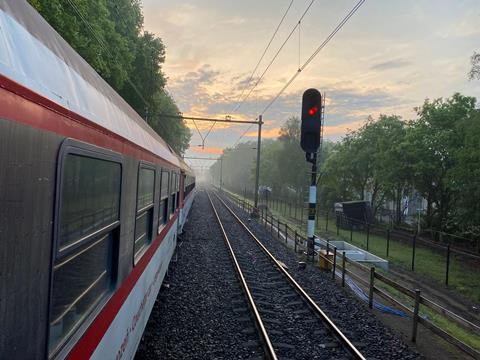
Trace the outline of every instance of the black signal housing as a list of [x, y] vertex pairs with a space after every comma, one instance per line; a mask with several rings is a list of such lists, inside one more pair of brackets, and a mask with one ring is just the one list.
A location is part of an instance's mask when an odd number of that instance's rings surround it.
[[303, 93], [302, 102], [301, 129], [301, 148], [308, 153], [315, 153], [319, 148], [321, 140], [320, 138], [322, 122], [322, 100], [321, 93], [316, 89], [310, 88]]

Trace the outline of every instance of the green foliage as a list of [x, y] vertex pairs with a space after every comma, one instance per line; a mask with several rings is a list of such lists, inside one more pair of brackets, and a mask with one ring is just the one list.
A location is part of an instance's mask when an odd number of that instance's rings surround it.
[[[361, 128], [348, 134], [336, 144], [325, 142], [322, 150], [318, 188], [318, 202], [322, 208], [331, 210], [335, 202], [353, 200], [371, 200], [373, 212], [377, 212], [389, 205], [393, 210], [393, 220], [399, 224], [404, 220], [402, 204], [405, 197], [426, 199], [427, 210], [423, 217], [424, 225], [434, 229], [465, 235], [470, 238], [480, 236], [480, 150], [480, 111], [475, 109], [476, 99], [456, 93], [449, 99], [426, 100], [422, 106], [416, 109], [418, 116], [415, 120], [405, 121], [395, 115], [380, 115], [378, 119], [369, 118]], [[305, 199], [309, 178], [310, 165], [306, 163], [304, 154], [299, 145], [300, 125], [298, 118], [291, 118], [285, 123], [277, 140], [265, 142], [262, 146], [260, 184], [270, 186], [274, 196], [286, 199]], [[234, 171], [250, 174], [249, 191], [253, 190], [255, 160], [251, 153], [247, 162], [236, 162]], [[235, 190], [243, 189], [243, 185], [237, 183], [235, 177], [226, 185]], [[238, 150], [230, 149], [232, 153]]]
[[176, 152], [182, 153], [187, 149], [191, 134], [184, 123], [175, 119], [162, 117], [161, 114], [178, 114], [179, 110], [173, 99], [164, 90], [166, 79], [162, 69], [165, 58], [165, 48], [161, 39], [143, 30], [143, 18], [140, 0], [28, 0], [48, 22], [141, 116], [147, 120], [154, 130], [162, 136]]
[[472, 65], [471, 69], [468, 74], [468, 76], [470, 80], [474, 80], [475, 79], [480, 80], [480, 53], [474, 52], [474, 53], [471, 57], [471, 65]]
[[426, 100], [422, 107], [417, 109], [419, 118], [411, 123], [407, 132], [404, 149], [411, 164], [411, 184], [427, 201], [427, 209], [426, 220], [427, 226], [442, 230], [446, 230], [453, 227], [451, 213], [452, 207], [455, 203], [452, 184], [453, 169], [458, 162], [457, 151], [463, 146], [464, 140], [462, 130], [470, 121], [471, 116], [475, 111], [475, 98], [463, 96], [457, 93], [447, 100], [437, 99], [433, 101]]

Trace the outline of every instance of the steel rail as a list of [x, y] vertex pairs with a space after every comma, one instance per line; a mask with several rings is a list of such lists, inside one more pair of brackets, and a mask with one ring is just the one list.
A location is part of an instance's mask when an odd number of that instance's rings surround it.
[[217, 211], [208, 191], [206, 191], [209, 200], [213, 210], [218, 223], [221, 229], [224, 240], [234, 264], [234, 267], [240, 280], [242, 286], [247, 298], [249, 306], [253, 313], [255, 322], [261, 338], [263, 342], [265, 353], [268, 359], [277, 360], [277, 356], [274, 349], [259, 313], [252, 296], [242, 271], [224, 228]]
[[227, 204], [215, 193], [215, 195], [218, 199], [225, 207], [243, 228], [244, 228], [276, 266], [279, 271], [284, 275], [292, 286], [311, 307], [317, 315], [338, 339], [349, 353], [356, 359], [366, 360], [365, 358], [360, 352], [333, 322], [321, 309], [316, 303], [284, 268], [282, 265], [270, 252], [243, 222]]

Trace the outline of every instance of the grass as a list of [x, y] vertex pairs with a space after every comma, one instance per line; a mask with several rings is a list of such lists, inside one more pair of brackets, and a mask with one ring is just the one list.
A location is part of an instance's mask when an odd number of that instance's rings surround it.
[[[449, 286], [474, 301], [480, 301], [480, 274], [474, 269], [466, 265], [451, 253], [449, 273]], [[415, 272], [420, 274], [430, 279], [434, 282], [443, 285], [445, 280], [446, 262], [446, 255], [417, 244], [415, 258]], [[390, 239], [388, 259], [386, 255], [386, 247], [387, 241], [386, 237], [370, 233], [368, 243], [368, 251], [411, 270], [412, 258], [412, 245]], [[426, 307], [421, 304], [420, 312], [436, 325], [476, 350], [480, 351], [480, 337], [458, 325], [447, 318]], [[338, 233], [333, 219], [329, 219], [328, 226], [326, 217], [319, 215], [317, 219], [317, 233], [325, 234], [334, 239], [344, 240], [365, 249], [367, 248], [367, 237], [365, 231], [354, 231], [351, 235], [349, 230], [339, 229]], [[305, 225], [299, 221], [301, 210], [297, 207], [297, 219], [293, 219], [289, 214], [289, 206], [286, 215], [283, 207], [279, 210], [273, 207], [269, 209], [273, 216], [287, 222], [292, 229], [305, 237]], [[383, 283], [377, 282], [379, 286], [404, 304], [413, 308], [413, 299]], [[242, 196], [229, 192], [233, 196], [240, 200], [244, 200]], [[253, 206], [252, 200], [245, 200]], [[294, 215], [294, 206], [290, 213]], [[307, 216], [304, 210], [304, 221]]]
[[[480, 336], [471, 332], [471, 331], [465, 329], [449, 319], [421, 304], [419, 310], [419, 315], [425, 318], [445, 331], [479, 352], [480, 350]], [[413, 310], [414, 304], [414, 300], [408, 296], [389, 286], [383, 283], [378, 282], [376, 285], [377, 286], [391, 295], [396, 299]]]

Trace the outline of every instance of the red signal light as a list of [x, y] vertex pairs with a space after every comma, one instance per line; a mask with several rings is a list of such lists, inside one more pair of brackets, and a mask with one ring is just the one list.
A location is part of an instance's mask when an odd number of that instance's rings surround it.
[[311, 116], [315, 115], [318, 111], [318, 108], [319, 107], [315, 106], [313, 107], [308, 110], [308, 114]]

